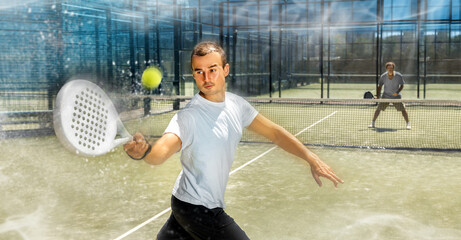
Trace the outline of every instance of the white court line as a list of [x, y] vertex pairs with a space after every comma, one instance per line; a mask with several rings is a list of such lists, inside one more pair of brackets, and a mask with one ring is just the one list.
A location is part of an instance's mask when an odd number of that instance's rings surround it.
[[146, 225], [152, 221], [153, 221], [171, 210], [171, 207], [169, 207], [156, 215], [149, 219], [132, 229], [120, 236], [113, 240], [118, 240], [122, 239]]
[[336, 111], [334, 111], [334, 112], [321, 119], [315, 123], [307, 127], [296, 134], [293, 136], [297, 136], [299, 135], [305, 131], [311, 128], [321, 122], [332, 116], [338, 112]]
[[[137, 226], [127, 232], [116, 238], [113, 240], [120, 240], [131, 234], [139, 229], [144, 226], [160, 217], [171, 210], [171, 206], [156, 215]], [[230, 172], [229, 175], [231, 175], [245, 167], [255, 161], [262, 157], [273, 150], [277, 148], [277, 146], [274, 146], [268, 150], [251, 160]], [[316, 125], [337, 113], [337, 111], [336, 111], [332, 113], [323, 118], [302, 130], [293, 136], [297, 136]]]

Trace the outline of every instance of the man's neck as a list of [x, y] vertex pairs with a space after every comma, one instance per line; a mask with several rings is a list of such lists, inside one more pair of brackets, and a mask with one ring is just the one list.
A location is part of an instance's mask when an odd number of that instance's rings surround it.
[[202, 97], [210, 101], [215, 102], [224, 102], [225, 100], [225, 93], [221, 94], [209, 95], [207, 95], [200, 91], [199, 94]]

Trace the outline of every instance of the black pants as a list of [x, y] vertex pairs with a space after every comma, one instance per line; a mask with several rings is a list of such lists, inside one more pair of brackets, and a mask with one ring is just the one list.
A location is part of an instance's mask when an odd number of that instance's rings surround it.
[[206, 240], [244, 240], [249, 239], [245, 233], [235, 222], [233, 218], [226, 214], [222, 208], [209, 209], [203, 206], [190, 204], [182, 201], [173, 196], [172, 195], [171, 204], [172, 212], [169, 218], [158, 234], [157, 237], [158, 240], [191, 240], [195, 239]]

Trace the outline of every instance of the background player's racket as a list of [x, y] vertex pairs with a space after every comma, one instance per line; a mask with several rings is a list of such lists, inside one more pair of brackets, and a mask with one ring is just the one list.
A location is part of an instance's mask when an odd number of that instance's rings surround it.
[[[60, 90], [57, 96], [55, 107], [53, 114], [54, 127], [57, 137], [64, 146], [72, 152], [85, 156], [97, 156], [102, 155], [110, 151], [114, 148], [131, 140], [132, 136], [127, 131], [123, 125], [112, 102], [104, 91], [94, 83], [84, 80], [74, 80], [65, 84]], [[120, 137], [116, 139], [118, 133]]]
[[368, 91], [367, 90], [364, 94], [363, 98], [366, 99], [374, 99], [375, 98], [373, 94], [371, 93], [373, 92]]

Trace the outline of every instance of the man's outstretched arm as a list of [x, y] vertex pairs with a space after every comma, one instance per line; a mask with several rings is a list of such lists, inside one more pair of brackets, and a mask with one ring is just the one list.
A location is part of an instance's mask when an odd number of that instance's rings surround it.
[[286, 151], [307, 161], [310, 165], [312, 174], [315, 180], [319, 186], [322, 186], [322, 181], [321, 183], [320, 177], [324, 177], [332, 181], [336, 187], [339, 183], [343, 183], [343, 180], [340, 179], [329, 166], [325, 163], [314, 153], [308, 149], [293, 135], [287, 131], [282, 127], [271, 121], [260, 114], [258, 114], [253, 121], [248, 127], [248, 129], [257, 133], [267, 138]]

